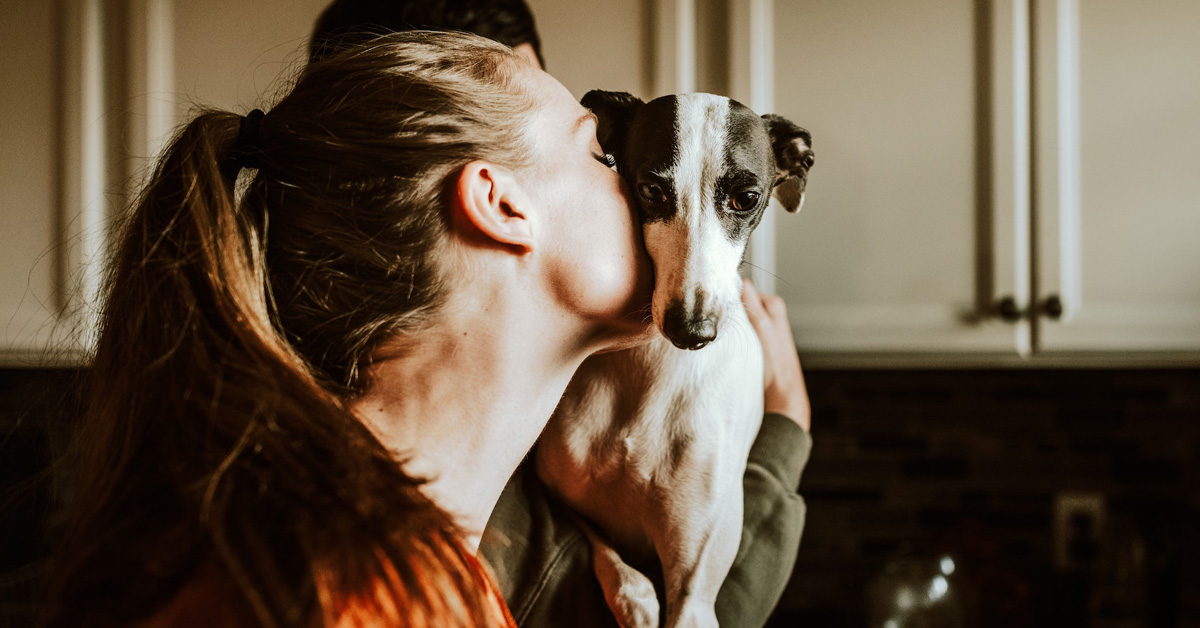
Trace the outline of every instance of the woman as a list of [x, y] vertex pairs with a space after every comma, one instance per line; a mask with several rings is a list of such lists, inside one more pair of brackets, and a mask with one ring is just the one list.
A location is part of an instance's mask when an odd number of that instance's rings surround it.
[[[805, 503], [795, 490], [811, 447], [808, 400], [783, 302], [775, 295], [760, 295], [748, 283], [744, 302], [763, 346], [767, 375], [762, 426], [750, 454], [744, 480], [744, 532], [737, 558], [717, 597], [715, 608], [721, 625], [751, 628], [764, 625], [782, 595], [795, 563], [805, 517]], [[501, 591], [519, 624], [526, 628], [573, 626], [577, 628], [611, 628], [616, 625], [594, 574], [590, 545], [575, 515], [550, 494], [530, 464], [524, 464], [511, 477], [493, 511], [479, 549], [495, 573]], [[521, 0], [333, 0], [317, 20], [310, 41], [310, 61], [316, 61], [346, 46], [360, 45], [383, 33], [419, 29], [465, 31], [481, 35], [512, 47], [538, 67], [543, 67], [539, 36], [530, 7]]]
[[649, 298], [649, 268], [622, 184], [599, 151], [590, 119], [562, 87], [505, 47], [472, 36], [412, 34], [349, 50], [306, 68], [291, 92], [264, 116], [207, 112], [191, 122], [168, 151], [123, 232], [111, 278], [90, 385], [77, 495], [56, 560], [51, 625], [346, 625], [481, 626], [513, 624], [496, 587], [474, 550], [502, 488], [545, 424], [572, 373], [588, 354], [629, 346], [647, 335], [642, 308]]

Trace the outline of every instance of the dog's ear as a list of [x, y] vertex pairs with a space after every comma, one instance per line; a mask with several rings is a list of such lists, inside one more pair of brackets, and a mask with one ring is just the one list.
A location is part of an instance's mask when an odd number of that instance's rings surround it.
[[580, 103], [595, 114], [598, 120], [597, 138], [603, 150], [611, 154], [620, 162], [628, 129], [635, 115], [645, 103], [627, 92], [612, 92], [600, 90], [592, 90], [585, 94]]
[[815, 162], [811, 136], [809, 132], [784, 118], [773, 114], [767, 114], [762, 117], [770, 138], [777, 168], [774, 194], [788, 212], [797, 212], [803, 203], [809, 171]]

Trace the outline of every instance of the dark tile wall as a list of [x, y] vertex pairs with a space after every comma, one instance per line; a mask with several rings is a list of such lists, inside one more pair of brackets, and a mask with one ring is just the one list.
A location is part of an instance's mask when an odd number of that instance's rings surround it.
[[[960, 560], [959, 582], [974, 593], [970, 626], [1200, 626], [1200, 371], [1193, 370], [1093, 371], [809, 371], [815, 450], [801, 486], [809, 506], [808, 523], [795, 573], [771, 626], [866, 627], [865, 590], [868, 581], [895, 555], [950, 551]], [[49, 477], [37, 475], [55, 456], [54, 428], [72, 413], [75, 372], [0, 370], [0, 628], [28, 625], [36, 566], [28, 564], [46, 552], [44, 521], [52, 506]], [[1111, 520], [1126, 522], [1145, 546], [1147, 596], [1143, 618], [1132, 623], [1089, 623], [1087, 605], [1093, 580], [1083, 572], [1056, 572], [1052, 560], [1052, 508], [1058, 491], [1097, 491], [1105, 494]]]
[[32, 370], [0, 369], [0, 628], [15, 628], [33, 625], [38, 578], [49, 550], [47, 522], [55, 510], [52, 470], [54, 462], [61, 457], [67, 423], [77, 412], [77, 384], [80, 372], [68, 370]]
[[[998, 371], [819, 371], [807, 373], [813, 409], [814, 451], [800, 489], [809, 506], [808, 522], [795, 573], [771, 626], [866, 626], [866, 585], [890, 558], [951, 552], [961, 564], [957, 582], [969, 593], [968, 626], [1200, 626], [1200, 374], [1196, 370], [1086, 371]], [[1098, 558], [1075, 570], [1056, 571], [1053, 559], [1053, 507], [1059, 491], [1090, 491], [1104, 494], [1108, 524], [1097, 543], [1081, 549], [1083, 560], [1135, 543], [1142, 547], [1142, 577], [1131, 585], [1145, 594], [1124, 611], [1088, 609], [1108, 597], [1099, 586], [1115, 567]]]

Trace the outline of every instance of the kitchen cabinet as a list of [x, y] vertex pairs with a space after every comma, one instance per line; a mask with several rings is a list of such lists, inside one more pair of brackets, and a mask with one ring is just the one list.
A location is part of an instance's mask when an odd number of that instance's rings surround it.
[[759, 19], [732, 39], [770, 38], [769, 75], [759, 67], [732, 68], [760, 82], [775, 110], [812, 130], [817, 156], [807, 204], [800, 217], [778, 216], [770, 239], [777, 290], [786, 298], [798, 344], [813, 363], [1020, 364], [1198, 363], [1200, 358], [1200, 151], [1200, 4], [1183, 0], [915, 0], [843, 0], [767, 1], [733, 2], [759, 12]]
[[200, 105], [243, 111], [268, 103], [277, 79], [302, 66], [308, 33], [325, 0], [278, 0], [250, 2], [183, 0], [12, 0], [0, 4], [0, 95], [0, 174], [0, 366], [78, 365], [84, 361], [92, 345], [102, 273], [111, 246], [113, 227], [141, 186], [154, 158], [176, 129]]
[[1034, 127], [1036, 176], [1035, 219], [1038, 298], [1062, 295], [1063, 317], [1040, 320], [1038, 346], [1045, 351], [1175, 351], [1200, 349], [1200, 150], [1200, 4], [1190, 0], [1045, 0], [1035, 3]]
[[[805, 209], [796, 217], [772, 209], [752, 239], [746, 273], [787, 300], [796, 341], [810, 366], [1200, 364], [1200, 151], [1200, 2], [1174, 0], [529, 0], [539, 22], [548, 68], [576, 97], [593, 88], [630, 91], [644, 97], [683, 91], [725, 92], [761, 112], [778, 112], [813, 131], [817, 156]], [[268, 104], [280, 77], [302, 66], [308, 31], [326, 1], [144, 0], [13, 0], [0, 7], [2, 184], [0, 194], [0, 361], [10, 364], [85, 356], [110, 225], [120, 215], [158, 150], [198, 104], [242, 111]]]

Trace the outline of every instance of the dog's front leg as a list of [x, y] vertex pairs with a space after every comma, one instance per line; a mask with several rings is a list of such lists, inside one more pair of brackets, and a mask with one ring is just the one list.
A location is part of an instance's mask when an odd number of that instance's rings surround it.
[[[663, 525], [652, 532], [657, 552], [663, 565], [667, 628], [716, 628], [718, 624], [714, 608], [717, 595], [736, 557], [743, 523], [743, 506], [741, 474], [715, 473], [712, 479], [719, 484], [713, 490], [692, 492], [698, 485], [682, 486], [663, 500], [664, 517], [658, 519]], [[682, 502], [692, 502], [685, 507], [678, 504]], [[718, 470], [711, 468], [704, 471], [712, 473]], [[687, 517], [680, 517], [680, 513], [688, 513]]]
[[587, 524], [582, 525], [591, 545], [594, 571], [608, 605], [621, 628], [658, 628], [660, 619], [660, 605], [653, 583], [643, 573], [628, 565], [616, 551]]

